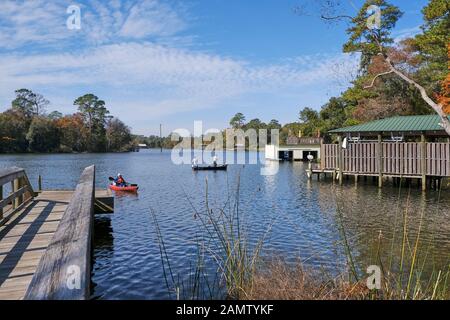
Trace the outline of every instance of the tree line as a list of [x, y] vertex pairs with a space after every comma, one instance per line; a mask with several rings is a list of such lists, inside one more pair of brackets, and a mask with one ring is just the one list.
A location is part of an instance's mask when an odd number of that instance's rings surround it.
[[9, 109], [0, 114], [0, 153], [48, 152], [124, 152], [133, 150], [137, 145], [129, 127], [124, 124], [121, 120], [110, 115], [105, 102], [93, 94], [86, 94], [73, 101], [78, 110], [74, 114], [64, 115], [58, 111], [46, 112], [50, 103], [44, 96], [29, 89], [20, 89], [15, 91], [16, 96]]

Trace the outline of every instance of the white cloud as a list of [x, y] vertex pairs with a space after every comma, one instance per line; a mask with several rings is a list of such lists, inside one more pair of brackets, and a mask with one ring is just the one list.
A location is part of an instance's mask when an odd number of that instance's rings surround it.
[[159, 3], [154, 0], [149, 0], [138, 3], [130, 8], [129, 13], [118, 34], [121, 36], [131, 38], [143, 38], [154, 35], [163, 36], [168, 36], [173, 35], [186, 27], [184, 22], [175, 11], [167, 5]]
[[413, 37], [422, 32], [422, 31], [420, 26], [416, 26], [414, 27], [401, 29], [394, 32], [393, 31], [394, 42], [397, 43], [398, 43], [405, 39]]
[[62, 48], [61, 41], [66, 41], [66, 44], [70, 45], [69, 41], [76, 41], [94, 44], [114, 43], [119, 40], [161, 38], [172, 36], [187, 27], [183, 16], [176, 10], [159, 0], [117, 0], [111, 1], [89, 0], [89, 6], [81, 5], [81, 30], [69, 30], [66, 26], [66, 21], [69, 16], [66, 11], [70, 3], [64, 0], [49, 1], [45, 0], [1, 0], [0, 5], [0, 41], [4, 49], [15, 49], [30, 44], [56, 48]]
[[357, 60], [346, 55], [328, 56], [323, 55], [302, 57], [278, 64], [260, 65], [253, 65], [249, 62], [183, 49], [170, 48], [146, 42], [104, 45], [74, 53], [50, 54], [11, 54], [0, 56], [0, 94], [7, 94], [20, 87], [57, 88], [68, 88], [76, 86], [101, 87], [113, 92], [119, 89], [136, 92], [143, 89], [142, 99], [148, 101], [148, 96], [152, 97], [153, 105], [158, 106], [166, 113], [172, 113], [182, 110], [188, 110], [189, 106], [214, 106], [218, 101], [250, 92], [280, 92], [284, 90], [299, 90], [303, 87], [311, 85], [323, 86], [332, 85], [336, 74], [335, 66], [340, 65], [344, 71], [351, 71], [357, 67]]
[[82, 29], [79, 33], [66, 29], [66, 11], [67, 1], [23, 0], [0, 0], [0, 41], [4, 45], [0, 52], [0, 107], [5, 108], [11, 100], [14, 90], [24, 87], [41, 92], [61, 110], [73, 110], [72, 102], [76, 94], [83, 94], [89, 91], [97, 94], [107, 101], [113, 113], [119, 116], [143, 118], [172, 115], [176, 113], [217, 107], [235, 98], [249, 94], [270, 93], [278, 97], [288, 96], [297, 97], [299, 93], [314, 86], [325, 91], [329, 88], [345, 88], [348, 83], [335, 83], [342, 74], [351, 75], [358, 66], [358, 59], [345, 54], [303, 56], [276, 62], [260, 64], [210, 53], [206, 53], [175, 44], [184, 42], [179, 32], [186, 28], [184, 15], [170, 6], [158, 0], [115, 0], [109, 1], [89, 0], [89, 7], [82, 6]]
[[288, 63], [255, 66], [248, 62], [184, 49], [170, 48], [147, 42], [145, 43], [127, 43], [98, 46], [93, 49], [87, 49], [78, 53], [46, 54], [5, 54], [0, 57], [0, 67], [3, 75], [1, 80], [15, 83], [22, 82], [31, 82], [37, 85], [46, 85], [51, 84], [56, 86], [84, 84], [101, 84], [121, 86], [125, 84], [147, 84], [184, 87], [191, 90], [198, 84], [209, 87], [216, 82], [221, 87], [240, 87], [244, 85], [248, 88], [275, 88], [281, 86], [299, 86], [322, 81], [328, 81], [335, 73], [334, 66], [340, 64], [345, 68], [350, 70], [356, 66], [355, 59], [343, 54], [335, 56], [310, 56], [294, 59]]

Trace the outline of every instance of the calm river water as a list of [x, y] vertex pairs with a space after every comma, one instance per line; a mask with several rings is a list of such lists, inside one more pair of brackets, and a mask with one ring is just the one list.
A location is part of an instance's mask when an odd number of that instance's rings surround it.
[[394, 265], [399, 256], [405, 212], [408, 234], [412, 247], [420, 225], [421, 231], [421, 250], [427, 255], [421, 264], [427, 272], [448, 267], [450, 259], [450, 195], [448, 191], [440, 193], [431, 191], [425, 195], [416, 187], [400, 189], [388, 186], [380, 190], [369, 182], [360, 182], [357, 189], [352, 181], [339, 188], [328, 181], [308, 181], [305, 173], [306, 163], [281, 163], [278, 174], [271, 176], [260, 176], [260, 165], [232, 165], [227, 172], [192, 172], [190, 166], [172, 164], [169, 151], [160, 152], [146, 150], [139, 153], [116, 154], [6, 155], [0, 155], [0, 167], [15, 166], [25, 168], [31, 181], [36, 184], [38, 175], [43, 175], [43, 189], [74, 189], [84, 167], [96, 164], [96, 186], [106, 188], [109, 176], [122, 173], [128, 181], [140, 184], [138, 195], [116, 194], [114, 215], [96, 216], [93, 276], [94, 288], [93, 297], [100, 299], [169, 299], [162, 266], [156, 230], [151, 212], [156, 214], [174, 275], [186, 278], [196, 260], [196, 241], [201, 230], [193, 208], [205, 210], [206, 178], [211, 208], [223, 207], [229, 196], [234, 197], [240, 176], [240, 209], [249, 241], [254, 244], [264, 235], [263, 258], [281, 257], [290, 262], [300, 261], [309, 266], [340, 270], [345, 262], [343, 229], [357, 265], [362, 270], [377, 261], [376, 248], [380, 245], [383, 258], [393, 257]]

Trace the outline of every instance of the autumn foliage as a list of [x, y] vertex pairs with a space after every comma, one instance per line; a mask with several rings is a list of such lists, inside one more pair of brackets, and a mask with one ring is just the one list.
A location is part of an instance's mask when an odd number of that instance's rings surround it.
[[447, 76], [442, 83], [442, 89], [441, 93], [439, 97], [439, 103], [443, 106], [443, 110], [445, 113], [450, 115], [450, 43], [448, 46], [448, 58], [449, 62], [448, 66], [449, 72]]

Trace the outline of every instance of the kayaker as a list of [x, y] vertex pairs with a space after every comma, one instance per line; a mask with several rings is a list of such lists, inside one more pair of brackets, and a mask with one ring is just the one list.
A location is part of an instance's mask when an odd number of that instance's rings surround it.
[[214, 154], [213, 161], [213, 166], [216, 167], [217, 167], [218, 157], [215, 155]]
[[198, 161], [197, 157], [194, 157], [192, 161], [192, 168], [197, 168], [198, 166]]
[[126, 183], [123, 177], [120, 173], [118, 173], [117, 177], [114, 181], [115, 185], [118, 186], [122, 186], [120, 187], [126, 186]]

